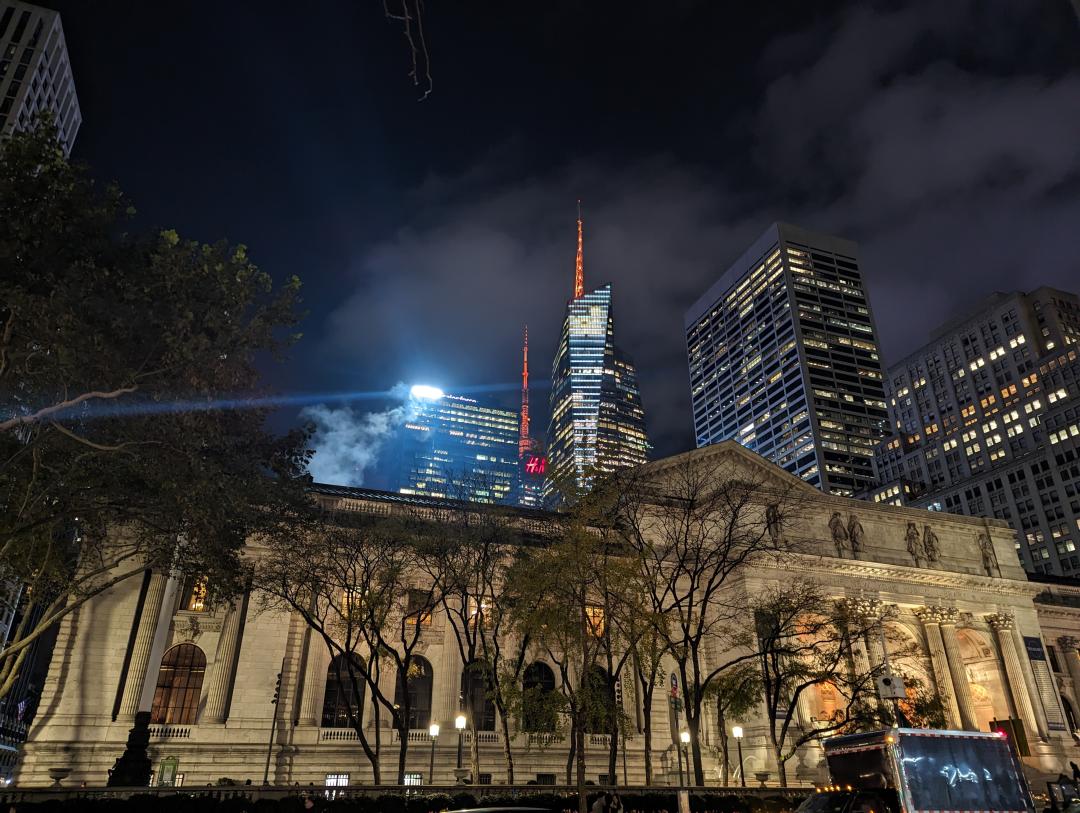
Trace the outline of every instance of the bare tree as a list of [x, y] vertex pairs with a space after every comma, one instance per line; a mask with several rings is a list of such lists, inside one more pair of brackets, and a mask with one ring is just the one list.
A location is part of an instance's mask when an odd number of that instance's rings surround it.
[[689, 730], [695, 783], [704, 783], [700, 730], [705, 699], [712, 682], [729, 667], [750, 657], [744, 653], [718, 663], [710, 663], [708, 650], [714, 640], [727, 635], [742, 609], [730, 586], [731, 580], [756, 558], [792, 550], [795, 544], [783, 532], [796, 521], [804, 501], [801, 485], [735, 458], [718, 461], [689, 452], [661, 468], [648, 467], [623, 477], [619, 511], [621, 533], [641, 572], [641, 584], [647, 587], [653, 618], [665, 618], [665, 624], [657, 629], [673, 659], [683, 688], [686, 723]]
[[[299, 614], [324, 643], [346, 677], [349, 691], [348, 718], [372, 767], [373, 782], [380, 783], [380, 713], [385, 710], [399, 738], [397, 782], [403, 784], [409, 737], [411, 699], [407, 684], [420, 666], [415, 652], [441, 598], [437, 584], [417, 582], [424, 543], [411, 518], [388, 518], [342, 512], [330, 516], [323, 530], [294, 540], [279, 540], [266, 551], [258, 566], [256, 583], [270, 604], [282, 605]], [[363, 720], [364, 699], [370, 693], [376, 718], [372, 743]], [[394, 692], [386, 693], [381, 676], [384, 665], [394, 671]]]

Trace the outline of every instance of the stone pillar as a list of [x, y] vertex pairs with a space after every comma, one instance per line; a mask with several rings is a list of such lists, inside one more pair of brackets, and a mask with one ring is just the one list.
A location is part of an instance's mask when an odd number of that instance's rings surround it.
[[964, 730], [979, 731], [971, 697], [969, 682], [961, 651], [956, 628], [958, 612], [955, 608], [938, 608], [940, 612], [940, 628], [946, 655], [955, 692], [960, 722]]
[[961, 726], [961, 718], [940, 627], [942, 619], [941, 608], [935, 607], [924, 607], [915, 611], [917, 616], [923, 624], [926, 635], [931, 664], [933, 670], [938, 693], [944, 705], [949, 726], [958, 730]]
[[1008, 688], [1014, 705], [1030, 736], [1040, 733], [1022, 669], [1022, 665], [1019, 656], [1012, 632], [1013, 628], [1013, 617], [1003, 612], [986, 616], [986, 620], [994, 630], [1004, 663]]
[[226, 704], [233, 681], [233, 668], [238, 640], [242, 603], [234, 603], [227, 610], [216, 649], [215, 664], [204, 713], [204, 722], [212, 724], [221, 724], [225, 722]]
[[453, 722], [460, 708], [461, 679], [463, 668], [456, 646], [444, 639], [437, 665], [433, 665], [436, 671], [433, 689], [432, 720], [439, 722], [445, 732], [453, 732]]
[[165, 574], [154, 572], [147, 590], [130, 660], [118, 718], [119, 722], [129, 723], [133, 721], [138, 710], [147, 674], [147, 669], [162, 608], [168, 578]]
[[[1044, 741], [1049, 739], [1049, 727], [1042, 695], [1036, 682], [1031, 662], [1027, 654], [1026, 646], [1021, 633], [1014, 623], [1012, 633], [1016, 650], [1020, 658], [1021, 668], [1032, 703], [1039, 734]], [[1043, 645], [1040, 636], [1040, 647]]]
[[[299, 726], [320, 726], [322, 721], [322, 709], [325, 696], [327, 673], [331, 659], [329, 651], [321, 636], [309, 630], [309, 640], [306, 669], [303, 687], [303, 695], [299, 722]], [[371, 716], [365, 708], [366, 720], [370, 720]]]
[[1073, 699], [1080, 699], [1080, 648], [1080, 639], [1070, 636], [1062, 636], [1056, 639], [1073, 684]]

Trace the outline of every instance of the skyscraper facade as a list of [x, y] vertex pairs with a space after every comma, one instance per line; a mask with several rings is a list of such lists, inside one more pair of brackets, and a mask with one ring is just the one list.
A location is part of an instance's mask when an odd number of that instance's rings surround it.
[[488, 503], [501, 503], [508, 500], [517, 480], [518, 458], [518, 416], [516, 412], [481, 403], [474, 399], [447, 394], [433, 387], [417, 386], [412, 389], [407, 405], [408, 417], [400, 432], [397, 492], [402, 494], [449, 498]]
[[735, 440], [827, 492], [850, 496], [874, 483], [873, 450], [884, 434], [886, 417], [881, 365], [872, 313], [859, 268], [857, 245], [847, 240], [780, 223], [773, 224], [686, 313], [685, 324], [696, 441], [698, 448], [727, 439]]
[[1031, 292], [995, 293], [933, 333], [929, 343], [889, 368], [886, 384], [891, 432], [879, 446], [875, 461], [879, 484], [868, 495], [875, 501], [1006, 520], [1017, 530], [1017, 555], [1028, 572], [1076, 576], [1080, 573], [1080, 297], [1056, 289], [1040, 288]]
[[36, 116], [47, 111], [53, 114], [60, 142], [66, 154], [70, 153], [82, 120], [59, 13], [17, 0], [0, 0], [0, 139], [30, 126]]
[[609, 283], [591, 291], [585, 290], [583, 260], [583, 227], [579, 211], [574, 296], [568, 303], [552, 371], [547, 459], [548, 493], [552, 494], [558, 487], [572, 484], [581, 489], [590, 485], [590, 470], [602, 473], [645, 463], [648, 452], [645, 418], [636, 372], [632, 359], [615, 346], [612, 307], [612, 287]]

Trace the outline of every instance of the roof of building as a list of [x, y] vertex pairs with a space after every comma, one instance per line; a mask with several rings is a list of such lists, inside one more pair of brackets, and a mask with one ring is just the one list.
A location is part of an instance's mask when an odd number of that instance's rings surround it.
[[534, 519], [543, 519], [552, 517], [555, 513], [543, 510], [507, 505], [488, 504], [422, 495], [411, 495], [368, 488], [318, 483], [312, 483], [309, 488], [311, 492], [325, 496], [418, 507], [452, 509], [469, 508], [475, 510], [481, 507], [488, 507], [510, 512], [518, 516]]

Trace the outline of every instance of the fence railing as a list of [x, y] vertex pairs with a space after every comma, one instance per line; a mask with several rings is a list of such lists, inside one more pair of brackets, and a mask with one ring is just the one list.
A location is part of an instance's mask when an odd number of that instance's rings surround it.
[[[359, 798], [389, 795], [404, 796], [469, 793], [478, 798], [485, 796], [509, 798], [534, 796], [540, 794], [571, 797], [577, 794], [576, 786], [556, 785], [486, 785], [480, 786], [446, 785], [404, 786], [396, 785], [356, 785], [330, 788], [318, 786], [236, 786], [102, 788], [22, 788], [11, 786], [0, 789], [0, 804], [57, 800], [95, 800], [124, 799], [138, 795], [219, 799], [276, 800], [307, 795], [325, 796], [327, 791], [332, 791], [335, 798]], [[813, 792], [812, 787], [764, 788], [719, 787], [688, 787], [690, 793], [716, 797], [782, 798], [794, 802]], [[671, 793], [674, 811], [677, 786], [617, 786], [618, 792], [623, 795], [638, 794], [662, 795]], [[591, 795], [609, 788], [589, 784], [585, 791]]]
[[186, 739], [191, 737], [191, 728], [186, 726], [172, 726], [165, 725], [161, 726], [150, 726], [149, 733], [151, 739]]

